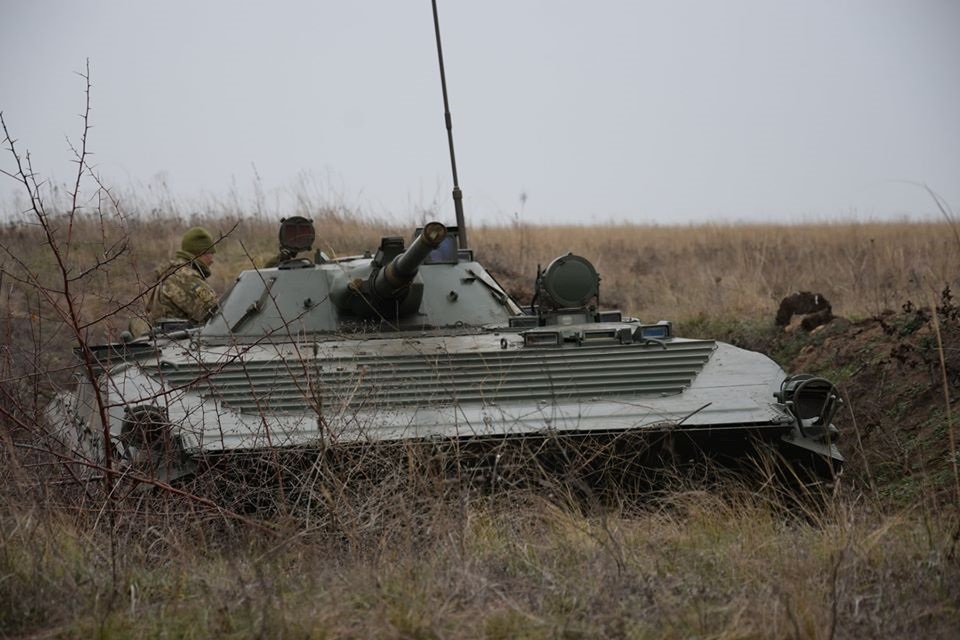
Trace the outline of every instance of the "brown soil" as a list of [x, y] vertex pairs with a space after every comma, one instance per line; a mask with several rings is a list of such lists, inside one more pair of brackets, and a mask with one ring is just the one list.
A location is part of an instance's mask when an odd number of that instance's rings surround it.
[[783, 338], [781, 362], [789, 372], [816, 372], [836, 382], [847, 402], [837, 419], [843, 433], [842, 449], [848, 460], [847, 472], [897, 503], [908, 504], [922, 498], [955, 501], [957, 489], [955, 472], [958, 399], [960, 395], [960, 311], [947, 287], [936, 309], [919, 308], [907, 301], [899, 312], [887, 312], [881, 316], [855, 322], [839, 319], [808, 334]]

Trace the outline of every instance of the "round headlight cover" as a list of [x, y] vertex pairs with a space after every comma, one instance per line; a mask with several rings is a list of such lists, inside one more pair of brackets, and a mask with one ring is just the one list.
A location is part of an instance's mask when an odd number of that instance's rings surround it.
[[281, 221], [279, 233], [279, 243], [281, 248], [292, 253], [297, 253], [311, 249], [315, 240], [315, 230], [312, 220], [301, 216], [292, 216]]
[[599, 285], [599, 276], [593, 265], [585, 258], [571, 253], [555, 259], [549, 264], [542, 277], [541, 284], [542, 292], [555, 308], [580, 308], [586, 306], [592, 299], [598, 295]]

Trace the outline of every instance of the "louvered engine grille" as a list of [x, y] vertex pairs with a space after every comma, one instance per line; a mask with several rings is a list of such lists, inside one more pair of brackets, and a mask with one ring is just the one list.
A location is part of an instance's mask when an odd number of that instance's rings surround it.
[[207, 371], [197, 366], [182, 366], [162, 372], [169, 385], [186, 386], [206, 397], [216, 397], [224, 406], [242, 412], [297, 412], [337, 407], [389, 409], [412, 405], [435, 406], [470, 403], [488, 404], [521, 401], [586, 399], [680, 393], [697, 376], [715, 348], [713, 341], [669, 343], [667, 349], [649, 345], [614, 345], [493, 351], [487, 352], [424, 354], [385, 357], [366, 355], [340, 360], [279, 360], [234, 362], [224, 365], [211, 365]]

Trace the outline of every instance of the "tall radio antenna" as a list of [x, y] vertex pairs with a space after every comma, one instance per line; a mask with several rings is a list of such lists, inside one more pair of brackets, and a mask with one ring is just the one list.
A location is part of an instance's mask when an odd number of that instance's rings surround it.
[[456, 164], [452, 128], [452, 120], [450, 112], [444, 66], [437, 6], [436, 0], [432, 0], [432, 5], [436, 38], [439, 67], [443, 98], [445, 123], [447, 132], [453, 179], [453, 188], [452, 193], [455, 209], [457, 226], [459, 231], [459, 238], [460, 248], [468, 248], [467, 235], [462, 202], [462, 193], [459, 185]]

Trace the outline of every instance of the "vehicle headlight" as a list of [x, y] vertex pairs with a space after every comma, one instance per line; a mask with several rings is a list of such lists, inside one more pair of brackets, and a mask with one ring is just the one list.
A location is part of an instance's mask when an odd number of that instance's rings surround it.
[[837, 410], [842, 404], [842, 399], [834, 384], [823, 378], [805, 374], [798, 374], [787, 377], [781, 384], [780, 391], [774, 394], [778, 401], [783, 404], [795, 419], [799, 429], [805, 437], [820, 438], [827, 436], [832, 440], [836, 439], [839, 433], [831, 422]]

